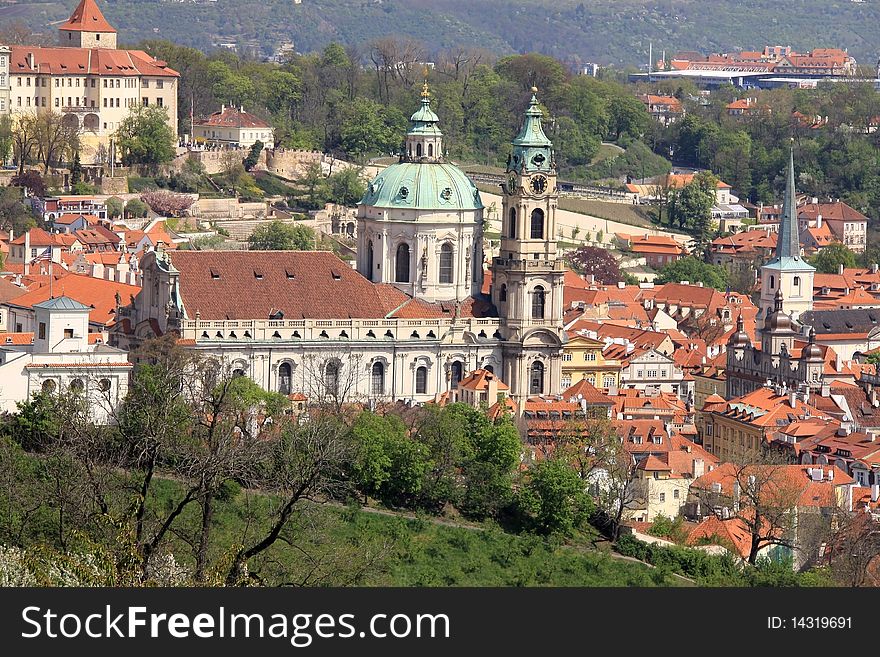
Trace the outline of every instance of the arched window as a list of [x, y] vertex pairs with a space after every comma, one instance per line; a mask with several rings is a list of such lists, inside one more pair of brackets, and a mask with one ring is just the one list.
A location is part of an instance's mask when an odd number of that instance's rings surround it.
[[433, 144], [428, 143], [428, 155], [429, 157], [433, 157]]
[[463, 364], [459, 361], [454, 361], [451, 365], [451, 388], [455, 390], [463, 377]]
[[453, 283], [453, 249], [451, 244], [446, 243], [441, 246], [439, 265], [439, 283]]
[[327, 394], [331, 395], [335, 395], [338, 393], [339, 373], [339, 365], [336, 361], [331, 361], [326, 364], [324, 376], [325, 386]]
[[508, 234], [511, 239], [516, 239], [517, 235], [516, 225], [517, 221], [516, 210], [515, 208], [510, 208], [509, 215], [509, 229]]
[[279, 393], [286, 395], [291, 394], [292, 372], [292, 367], [290, 363], [285, 362], [280, 365], [278, 370], [279, 384]]
[[366, 271], [368, 280], [373, 281], [374, 258], [373, 243], [370, 239], [367, 244], [367, 256]]
[[385, 371], [384, 364], [378, 361], [373, 364], [371, 371], [371, 391], [374, 396], [380, 396], [384, 395], [384, 379]]
[[494, 367], [491, 365], [485, 365], [483, 369], [489, 372], [494, 374]]
[[420, 143], [416, 145], [416, 151], [417, 157], [421, 157], [422, 153], [422, 147], [421, 143]]
[[770, 289], [773, 289], [775, 286], [775, 278], [772, 274], [770, 277]]
[[531, 231], [530, 235], [531, 239], [544, 239], [544, 211], [536, 207], [531, 214]]
[[532, 319], [543, 319], [545, 315], [545, 291], [543, 287], [538, 286], [533, 290], [532, 305]]
[[76, 394], [81, 394], [84, 390], [85, 386], [82, 380], [78, 378], [71, 380], [69, 388]]
[[415, 394], [426, 394], [427, 390], [427, 378], [428, 376], [427, 367], [421, 366], [416, 369], [415, 378]]
[[51, 379], [46, 379], [42, 384], [42, 392], [47, 394], [51, 394], [55, 392], [57, 386], [55, 381]]
[[236, 378], [245, 376], [245, 370], [241, 368], [237, 368], [233, 370], [232, 374], [233, 378]]
[[410, 278], [410, 250], [408, 245], [403, 243], [398, 246], [396, 253], [396, 257], [395, 278], [396, 282], [409, 282]]
[[507, 286], [506, 284], [502, 284], [500, 289], [499, 292], [499, 301], [502, 302], [506, 302], [507, 300]]
[[530, 394], [543, 394], [544, 388], [544, 367], [543, 363], [539, 361], [535, 361], [532, 365], [530, 372]]

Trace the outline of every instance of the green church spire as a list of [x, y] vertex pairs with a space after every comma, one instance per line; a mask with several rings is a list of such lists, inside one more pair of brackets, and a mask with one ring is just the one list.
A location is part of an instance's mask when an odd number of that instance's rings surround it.
[[512, 143], [513, 150], [508, 169], [518, 171], [549, 171], [554, 167], [552, 148], [552, 143], [544, 132], [542, 124], [543, 113], [539, 106], [536, 87], [532, 87], [532, 95], [529, 106], [525, 113], [525, 118], [521, 130]]

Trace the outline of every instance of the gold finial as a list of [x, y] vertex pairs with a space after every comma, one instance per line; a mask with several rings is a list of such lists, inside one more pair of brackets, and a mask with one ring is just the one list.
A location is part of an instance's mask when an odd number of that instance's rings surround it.
[[531, 88], [531, 92], [534, 94], [536, 94], [538, 92], [538, 88], [536, 86], [532, 86]]
[[427, 64], [423, 68], [423, 74], [424, 82], [421, 95], [423, 99], [428, 99], [430, 96], [427, 79], [429, 71]]

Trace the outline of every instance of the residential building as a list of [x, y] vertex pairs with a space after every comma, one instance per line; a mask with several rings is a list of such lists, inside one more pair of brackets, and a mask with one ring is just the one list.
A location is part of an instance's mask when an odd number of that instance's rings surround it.
[[43, 217], [45, 222], [53, 224], [63, 215], [83, 215], [96, 217], [100, 220], [108, 219], [106, 204], [106, 200], [88, 196], [47, 196], [42, 198], [34, 197], [31, 202], [35, 212]]
[[59, 47], [11, 45], [9, 104], [6, 111], [14, 117], [49, 110], [62, 114], [64, 125], [80, 129], [80, 155], [84, 163], [106, 160], [110, 139], [134, 106], [159, 106], [167, 109], [169, 127], [177, 134], [177, 100], [179, 74], [161, 61], [140, 50], [117, 50], [117, 32], [105, 19], [94, 0], [81, 0], [71, 17], [59, 27]]
[[273, 128], [269, 123], [244, 110], [243, 106], [239, 107], [221, 105], [221, 109], [202, 120], [194, 122], [193, 128], [195, 141], [233, 148], [249, 149], [257, 141], [262, 143], [264, 148], [273, 149], [275, 145]]
[[672, 357], [664, 354], [654, 349], [650, 349], [639, 354], [628, 358], [620, 374], [621, 386], [634, 389], [655, 392], [673, 393], [683, 400], [693, 400], [693, 379], [685, 374]]
[[[11, 50], [8, 46], [0, 45], [0, 114], [8, 113], [10, 104], [10, 71], [9, 67], [11, 56]], [[6, 163], [0, 162], [1, 165]]]
[[668, 96], [645, 94], [637, 97], [646, 107], [652, 118], [662, 125], [668, 126], [681, 119], [684, 115], [684, 109], [680, 100], [672, 96]]
[[453, 392], [455, 401], [461, 402], [476, 408], [486, 408], [503, 401], [509, 391], [509, 387], [492, 372], [484, 369], [478, 369], [465, 376]]
[[587, 331], [573, 331], [568, 333], [568, 341], [563, 345], [562, 366], [562, 388], [567, 389], [581, 381], [585, 381], [598, 388], [611, 389], [620, 386], [620, 373], [622, 365], [619, 359], [603, 354], [607, 342], [598, 339], [596, 332], [591, 333]]
[[821, 229], [826, 226], [835, 239], [857, 254], [865, 251], [867, 236], [868, 217], [841, 201], [821, 203], [814, 200], [798, 207], [798, 219], [802, 226], [814, 227]]

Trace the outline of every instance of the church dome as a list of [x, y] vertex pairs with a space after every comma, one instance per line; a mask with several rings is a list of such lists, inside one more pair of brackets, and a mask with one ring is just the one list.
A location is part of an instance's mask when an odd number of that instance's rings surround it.
[[381, 208], [432, 210], [475, 210], [483, 208], [479, 190], [462, 170], [452, 164], [436, 162], [417, 163], [413, 162], [400, 162], [389, 166], [378, 175], [368, 186], [360, 204]]
[[727, 343], [730, 348], [749, 347], [752, 345], [749, 335], [745, 332], [742, 314], [739, 315], [737, 322], [737, 331], [731, 335]]

